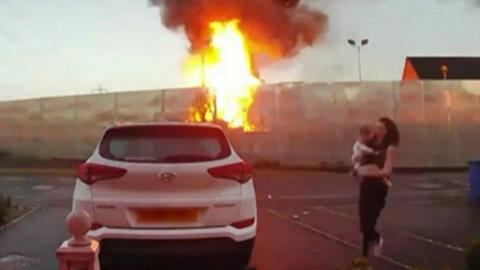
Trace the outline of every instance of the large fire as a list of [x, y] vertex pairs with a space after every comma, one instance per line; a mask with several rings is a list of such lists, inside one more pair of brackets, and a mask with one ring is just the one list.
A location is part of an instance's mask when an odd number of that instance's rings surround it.
[[241, 31], [238, 26], [239, 20], [231, 20], [226, 22], [211, 22], [209, 25], [211, 32], [211, 38], [206, 47], [200, 52], [189, 57], [186, 66], [186, 73], [190, 80], [197, 85], [201, 85], [206, 88], [208, 92], [204, 98], [197, 100], [190, 113], [190, 120], [195, 122], [206, 121], [212, 121], [216, 119], [225, 121], [229, 127], [236, 128], [243, 128], [244, 131], [251, 131], [255, 130], [254, 125], [249, 121], [248, 114], [249, 109], [253, 102], [254, 96], [257, 89], [261, 82], [254, 74], [252, 66], [251, 57], [247, 40]]

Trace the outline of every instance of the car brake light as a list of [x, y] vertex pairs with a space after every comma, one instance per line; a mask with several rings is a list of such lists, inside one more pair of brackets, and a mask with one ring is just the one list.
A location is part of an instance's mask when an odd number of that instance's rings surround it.
[[253, 174], [253, 170], [251, 166], [246, 162], [242, 161], [242, 162], [216, 167], [208, 169], [209, 174], [216, 178], [222, 178], [231, 179], [236, 181], [240, 183], [244, 183], [251, 179]]
[[238, 229], [242, 229], [250, 226], [254, 224], [255, 222], [255, 218], [251, 218], [249, 219], [243, 220], [232, 223], [231, 226]]
[[90, 229], [93, 230], [97, 230], [103, 227], [103, 225], [99, 223], [94, 222], [94, 224], [93, 222]]
[[83, 182], [88, 185], [90, 185], [98, 181], [103, 180], [112, 179], [121, 177], [127, 173], [127, 170], [125, 169], [104, 165], [97, 164], [93, 163], [83, 163], [78, 167], [77, 172], [77, 177]]

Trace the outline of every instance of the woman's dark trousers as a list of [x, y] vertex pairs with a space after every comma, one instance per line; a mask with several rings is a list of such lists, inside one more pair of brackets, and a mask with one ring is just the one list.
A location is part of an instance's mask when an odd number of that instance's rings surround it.
[[381, 178], [366, 178], [361, 182], [360, 193], [359, 206], [360, 228], [363, 235], [362, 255], [367, 257], [370, 245], [376, 242], [380, 239], [380, 235], [376, 229], [376, 225], [381, 211], [385, 205], [385, 201], [388, 191], [388, 187]]

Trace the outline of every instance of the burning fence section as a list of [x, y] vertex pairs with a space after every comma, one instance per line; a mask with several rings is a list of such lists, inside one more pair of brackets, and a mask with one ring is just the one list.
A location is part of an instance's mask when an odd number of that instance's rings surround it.
[[160, 7], [163, 26], [173, 30], [183, 30], [190, 43], [190, 55], [185, 64], [185, 72], [189, 81], [206, 89], [205, 93], [198, 96], [191, 108], [189, 120], [197, 122], [219, 120], [225, 121], [229, 127], [241, 128], [245, 131], [254, 131], [258, 129], [249, 119], [249, 110], [254, 100], [256, 91], [262, 82], [257, 71], [260, 67], [258, 62], [253, 65], [253, 59], [261, 55], [270, 62], [278, 59], [295, 56], [303, 47], [312, 45], [325, 34], [327, 17], [322, 12], [312, 9], [296, 0], [151, 0], [150, 3]]

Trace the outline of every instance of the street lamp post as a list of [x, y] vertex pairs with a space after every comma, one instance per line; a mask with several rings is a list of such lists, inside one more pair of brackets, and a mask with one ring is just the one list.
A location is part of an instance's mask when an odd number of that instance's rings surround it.
[[362, 75], [361, 58], [361, 48], [369, 43], [369, 39], [362, 39], [358, 45], [355, 40], [351, 39], [348, 39], [347, 41], [352, 47], [356, 48], [357, 52], [358, 62], [358, 69], [359, 81], [362, 81]]

